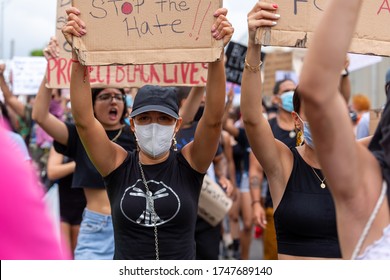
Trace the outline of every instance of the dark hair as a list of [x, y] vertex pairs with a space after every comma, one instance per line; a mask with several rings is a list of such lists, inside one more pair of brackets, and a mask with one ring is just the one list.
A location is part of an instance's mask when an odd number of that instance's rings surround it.
[[287, 81], [290, 81], [296, 83], [292, 80], [287, 78], [288, 79], [284, 79], [276, 82], [273, 89], [273, 93], [274, 95], [278, 94], [281, 84]]
[[177, 100], [179, 108], [181, 107], [181, 104], [182, 100], [186, 99], [188, 96], [190, 92], [192, 87], [186, 86], [177, 86], [176, 89], [177, 96]]
[[299, 114], [300, 114], [301, 102], [300, 96], [298, 88], [298, 86], [297, 86], [294, 91], [293, 98], [293, 107], [295, 112]]
[[[125, 92], [123, 88], [117, 88], [121, 93], [123, 97], [124, 102], [124, 108], [121, 116], [120, 123], [123, 124], [125, 119], [128, 115], [127, 105], [125, 101], [126, 96]], [[91, 89], [92, 93], [92, 97], [93, 107], [95, 104], [97, 95], [106, 88], [93, 88], [94, 89]]]

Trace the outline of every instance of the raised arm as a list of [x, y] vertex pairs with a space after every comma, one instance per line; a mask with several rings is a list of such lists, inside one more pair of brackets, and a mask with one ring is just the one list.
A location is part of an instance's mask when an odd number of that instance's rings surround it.
[[[215, 62], [209, 63], [206, 90], [206, 99], [204, 112], [195, 132], [194, 141], [185, 147], [182, 152], [193, 168], [199, 172], [206, 172], [215, 155], [220, 137], [222, 128], [222, 118], [224, 110], [226, 89], [226, 81], [224, 63], [224, 55], [222, 51], [220, 60]], [[224, 7], [214, 13], [216, 20], [212, 29], [213, 37], [218, 40], [223, 40], [225, 46], [229, 42], [232, 36], [234, 29], [228, 21], [226, 17], [227, 11]]]
[[190, 93], [189, 93], [187, 98], [183, 105], [180, 109], [179, 114], [182, 118], [182, 125], [188, 124], [189, 123], [193, 121], [197, 111], [198, 110], [202, 100], [205, 89], [205, 87], [192, 87]]
[[239, 133], [239, 129], [234, 125], [234, 121], [230, 116], [230, 111], [232, 108], [233, 104], [234, 94], [233, 87], [231, 87], [227, 93], [227, 100], [222, 121], [223, 129], [229, 133], [234, 137], [238, 137]]
[[[52, 98], [52, 90], [46, 87], [47, 80], [46, 79], [46, 74], [45, 74], [42, 81], [37, 95], [35, 101], [32, 112], [32, 119], [38, 123], [46, 132], [58, 142], [66, 146], [68, 139], [68, 131], [65, 124], [59, 119], [55, 116], [49, 112], [50, 102]], [[47, 48], [44, 49], [44, 54], [47, 60], [51, 57], [56, 58], [58, 57], [58, 43], [56, 38], [52, 37]]]
[[286, 164], [290, 163], [292, 160], [284, 160], [288, 157], [292, 157], [288, 147], [275, 139], [267, 119], [262, 115], [262, 84], [260, 66], [261, 45], [255, 44], [255, 33], [258, 28], [270, 26], [274, 26], [279, 17], [276, 13], [278, 6], [275, 4], [258, 1], [248, 15], [248, 30], [249, 34], [247, 51], [241, 89], [241, 112], [247, 136], [251, 147], [254, 154], [264, 169], [270, 181], [277, 180], [280, 187], [286, 186], [287, 181], [289, 174]]
[[[340, 75], [345, 59], [345, 55], [350, 45], [357, 21], [362, 1], [358, 0], [340, 1], [333, 0], [329, 2], [312, 40], [302, 70], [298, 89], [304, 104], [305, 113], [310, 125], [319, 161], [335, 202], [337, 217], [338, 234], [343, 257], [350, 258], [378, 199], [382, 183], [382, 174], [378, 163], [372, 154], [361, 144], [355, 141], [352, 125], [343, 97], [338, 90]], [[374, 220], [371, 228], [367, 233], [366, 241], [362, 244], [364, 249], [369, 244], [379, 239], [383, 232], [384, 224], [388, 224], [389, 218], [388, 205], [386, 201], [378, 213], [378, 218]]]
[[312, 129], [313, 136], [321, 165], [331, 186], [335, 187], [334, 190], [344, 190], [349, 192], [353, 186], [358, 187], [361, 183], [361, 179], [367, 171], [363, 166], [360, 157], [364, 147], [356, 144], [351, 121], [343, 98], [339, 91], [340, 74], [345, 64], [345, 55], [349, 48], [358, 17], [362, 1], [357, 0], [349, 1], [330, 1], [316, 30], [304, 63], [298, 88], [305, 106], [305, 112]]
[[0, 64], [0, 88], [3, 93], [5, 103], [18, 115], [23, 118], [24, 116], [25, 109], [25, 105], [20, 101], [19, 101], [17, 97], [13, 95], [5, 80], [4, 76], [4, 72], [6, 68], [6, 64]]
[[[128, 153], [121, 147], [109, 140], [105, 130], [102, 125], [94, 116], [91, 88], [89, 78], [89, 72], [87, 67], [80, 64], [77, 57], [76, 53], [72, 50], [72, 61], [70, 90], [70, 94], [72, 106], [72, 113], [79, 136], [91, 160], [96, 168], [102, 176], [106, 176], [118, 166], [122, 163]], [[79, 19], [80, 12], [77, 8], [73, 7], [66, 10], [68, 17], [68, 23], [63, 27], [62, 31], [68, 43], [72, 45], [72, 37], [76, 36], [80, 37], [86, 34], [85, 24]]]

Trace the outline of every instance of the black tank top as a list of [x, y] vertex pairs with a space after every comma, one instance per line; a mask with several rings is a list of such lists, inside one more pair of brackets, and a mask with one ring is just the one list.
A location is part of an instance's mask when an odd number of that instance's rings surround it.
[[[311, 166], [306, 163], [299, 154], [296, 148], [291, 148], [294, 158], [293, 170], [291, 174], [281, 201], [274, 213], [275, 226], [277, 238], [278, 253], [306, 257], [333, 258], [341, 258], [341, 253], [338, 240], [336, 221], [335, 208], [331, 194], [328, 188], [322, 189], [320, 186], [321, 183], [315, 174]], [[324, 178], [320, 169], [314, 169], [320, 178]]]

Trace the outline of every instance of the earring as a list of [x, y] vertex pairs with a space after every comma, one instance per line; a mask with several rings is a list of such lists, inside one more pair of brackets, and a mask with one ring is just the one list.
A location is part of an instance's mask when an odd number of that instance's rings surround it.
[[177, 146], [177, 142], [174, 136], [172, 140], [173, 144], [173, 149], [176, 153], [177, 149], [178, 151]]
[[298, 131], [297, 130], [296, 141], [296, 146], [301, 146], [303, 141], [302, 138], [302, 134], [303, 136], [302, 130], [297, 129]]
[[136, 144], [136, 149], [138, 153], [140, 150], [138, 142], [138, 138], [136, 136], [135, 138]]

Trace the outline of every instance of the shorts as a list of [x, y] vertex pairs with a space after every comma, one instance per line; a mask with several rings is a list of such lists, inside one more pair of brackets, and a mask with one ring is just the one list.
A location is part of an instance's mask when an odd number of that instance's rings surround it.
[[249, 177], [249, 175], [247, 171], [244, 171], [244, 172], [240, 174], [241, 173], [236, 174], [236, 178], [238, 187], [241, 193], [245, 193], [250, 192]]
[[115, 250], [113, 227], [111, 215], [106, 215], [91, 211], [86, 208], [84, 209], [83, 218], [80, 227], [76, 248], [74, 254], [75, 260], [112, 260], [114, 255], [114, 248]]

